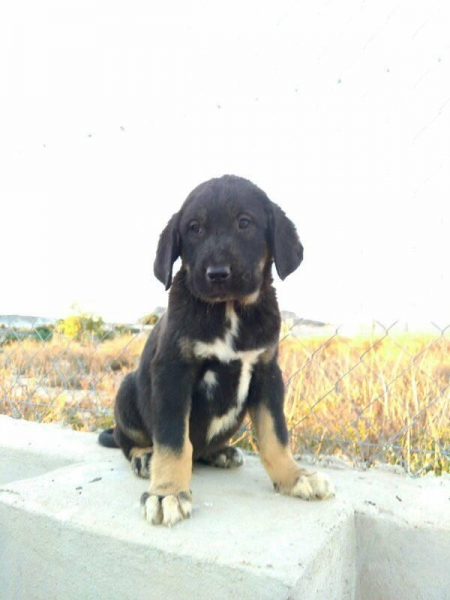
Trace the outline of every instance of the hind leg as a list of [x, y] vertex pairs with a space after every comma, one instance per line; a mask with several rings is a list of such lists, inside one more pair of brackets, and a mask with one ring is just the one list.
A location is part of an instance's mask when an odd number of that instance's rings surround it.
[[147, 479], [150, 477], [150, 463], [153, 452], [153, 446], [148, 443], [148, 445], [143, 447], [139, 445], [119, 428], [116, 426], [114, 435], [117, 442], [124, 454], [126, 458], [130, 461], [133, 472], [138, 476]]
[[131, 451], [131, 466], [134, 473], [138, 476], [146, 479], [150, 479], [150, 463], [153, 453], [153, 447], [142, 448], [134, 447]]
[[244, 463], [244, 454], [240, 449], [232, 446], [226, 446], [211, 453], [209, 453], [199, 458], [198, 461], [205, 464], [219, 468], [234, 468], [242, 466]]
[[153, 451], [153, 447], [151, 437], [148, 433], [140, 417], [136, 403], [137, 397], [135, 381], [135, 373], [131, 373], [126, 376], [121, 385], [117, 394], [115, 406], [115, 411], [116, 425], [114, 433], [115, 440], [122, 450], [127, 459], [131, 462], [131, 466], [134, 473], [139, 476], [145, 478], [149, 478], [150, 474], [150, 462]]

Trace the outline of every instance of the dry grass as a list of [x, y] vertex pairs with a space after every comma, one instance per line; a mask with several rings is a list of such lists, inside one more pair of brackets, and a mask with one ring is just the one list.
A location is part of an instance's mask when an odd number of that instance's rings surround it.
[[[412, 473], [450, 471], [450, 342], [448, 338], [409, 334], [401, 336], [352, 338], [287, 338], [281, 343], [280, 362], [286, 382], [286, 399], [285, 410], [295, 450], [317, 454], [331, 454], [347, 457], [356, 464], [372, 464], [380, 460], [403, 465]], [[0, 348], [0, 412], [22, 418], [46, 422], [62, 420], [79, 430], [93, 430], [113, 424], [112, 407], [115, 393], [124, 375], [135, 367], [145, 342], [145, 334], [135, 336], [127, 335], [95, 345], [91, 342], [82, 343], [55, 335], [53, 340], [44, 343], [31, 340], [10, 343]], [[249, 429], [236, 438], [241, 444], [256, 448], [253, 432]]]
[[76, 339], [68, 339], [63, 336], [54, 335], [53, 340], [46, 342], [40, 342], [33, 340], [23, 340], [19, 343], [14, 341], [0, 349], [0, 393], [3, 400], [0, 405], [0, 412], [21, 418], [43, 422], [63, 421], [71, 425], [74, 429], [90, 431], [113, 424], [112, 406], [115, 394], [125, 374], [134, 369], [136, 365], [146, 339], [144, 335], [128, 335], [96, 344], [88, 341], [81, 342]]
[[404, 466], [412, 472], [433, 470], [437, 473], [450, 470], [450, 340], [442, 337], [437, 339], [430, 336], [404, 335], [395, 337], [346, 339], [341, 337], [330, 339], [285, 340], [282, 347], [281, 360], [287, 388], [286, 406], [285, 410], [290, 428], [299, 445], [315, 453], [338, 454], [348, 457], [356, 464], [370, 464], [381, 459]]

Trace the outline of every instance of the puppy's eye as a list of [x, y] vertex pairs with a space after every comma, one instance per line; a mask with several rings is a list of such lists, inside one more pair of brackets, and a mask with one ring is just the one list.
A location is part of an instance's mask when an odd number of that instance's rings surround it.
[[238, 222], [239, 229], [247, 229], [251, 223], [251, 222], [249, 219], [245, 217], [241, 217], [239, 220], [239, 224]]
[[198, 222], [196, 221], [194, 221], [189, 224], [189, 231], [193, 232], [191, 233], [199, 234], [201, 230], [201, 228]]

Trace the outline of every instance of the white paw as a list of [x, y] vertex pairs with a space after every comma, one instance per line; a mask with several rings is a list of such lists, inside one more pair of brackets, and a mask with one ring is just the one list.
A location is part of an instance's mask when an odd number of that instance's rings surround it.
[[239, 467], [243, 465], [245, 461], [245, 456], [242, 450], [239, 449], [239, 448], [228, 446], [219, 451], [211, 456], [204, 459], [204, 462], [212, 466], [219, 468], [235, 468]]
[[244, 463], [244, 453], [238, 448], [233, 447], [229, 447], [223, 450], [225, 451], [219, 453], [213, 464], [217, 467], [222, 468], [236, 468], [242, 466]]
[[301, 475], [292, 489], [290, 495], [307, 500], [314, 499], [325, 499], [335, 495], [335, 491], [334, 486], [330, 478], [325, 474], [317, 472], [312, 472], [314, 473]]
[[142, 453], [144, 454], [133, 456], [131, 459], [131, 466], [134, 473], [138, 476], [146, 479], [150, 478], [150, 465], [152, 453]]
[[141, 498], [141, 505], [143, 509], [145, 519], [150, 523], [154, 525], [162, 524], [166, 526], [171, 527], [180, 521], [190, 517], [192, 512], [192, 495], [188, 492], [180, 492], [176, 495], [161, 496], [144, 493]]

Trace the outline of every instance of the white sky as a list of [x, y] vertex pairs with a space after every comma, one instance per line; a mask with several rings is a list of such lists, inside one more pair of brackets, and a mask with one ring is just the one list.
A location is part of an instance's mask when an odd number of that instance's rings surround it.
[[111, 320], [131, 321], [166, 303], [166, 293], [153, 276], [152, 265], [159, 232], [193, 187], [211, 177], [230, 172], [250, 178], [282, 206], [296, 224], [305, 247], [305, 261], [298, 271], [277, 286], [281, 307], [308, 318], [338, 322], [405, 319], [415, 323], [433, 319], [441, 324], [450, 324], [450, 170], [450, 3], [443, 1], [230, 1], [16, 1], [3, 5], [0, 29], [0, 248], [1, 252], [0, 313], [66, 316], [73, 301]]

